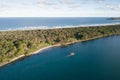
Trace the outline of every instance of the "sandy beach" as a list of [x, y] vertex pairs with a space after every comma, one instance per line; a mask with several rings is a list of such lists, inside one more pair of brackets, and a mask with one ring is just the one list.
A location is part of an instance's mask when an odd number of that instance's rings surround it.
[[[29, 55], [33, 55], [38, 53], [46, 49], [54, 47], [61, 46], [60, 44], [55, 44], [57, 45], [52, 45], [45, 47], [42, 48], [34, 52], [29, 53]], [[0, 67], [4, 66], [10, 63], [22, 58], [26, 56], [25, 55], [21, 55], [12, 59], [8, 62], [3, 62], [5, 63], [0, 64]]]

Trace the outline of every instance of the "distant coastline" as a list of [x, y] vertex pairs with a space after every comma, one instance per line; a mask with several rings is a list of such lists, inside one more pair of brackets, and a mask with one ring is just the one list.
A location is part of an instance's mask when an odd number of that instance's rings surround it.
[[108, 18], [108, 20], [120, 20], [120, 17], [110, 17], [112, 18]]
[[[15, 34], [15, 36], [17, 36], [17, 34], [20, 34], [22, 32], [22, 33], [25, 33], [25, 34], [29, 32], [32, 32], [32, 33], [35, 32], [36, 35], [36, 31], [39, 32], [39, 31], [43, 31], [45, 32], [50, 30], [50, 32], [54, 33], [54, 34], [56, 34], [56, 32], [58, 32], [58, 31], [63, 31], [64, 32], [65, 31], [66, 32], [67, 31], [67, 33], [71, 36], [71, 33], [68, 32], [70, 30], [70, 31], [75, 31], [73, 37], [76, 37], [72, 39], [72, 38], [70, 38], [70, 41], [67, 40], [67, 38], [65, 39], [65, 42], [59, 42], [59, 39], [57, 38], [56, 43], [53, 44], [53, 43], [49, 45], [46, 45], [38, 49], [35, 49], [35, 50], [31, 51], [30, 52], [26, 54], [26, 53], [25, 54], [21, 54], [9, 60], [9, 61], [6, 61], [0, 64], [0, 67], [4, 66], [5, 65], [9, 64], [10, 63], [26, 56], [29, 56], [34, 54], [36, 54], [44, 50], [49, 48], [56, 47], [56, 46], [66, 46], [70, 44], [77, 43], [78, 42], [88, 41], [93, 39], [101, 38], [101, 37], [112, 36], [112, 35], [119, 35], [120, 34], [120, 31], [119, 31], [120, 30], [120, 25], [106, 25], [106, 26], [101, 26], [101, 27], [98, 27], [96, 26], [96, 27], [95, 26], [94, 27], [84, 27], [83, 29], [82, 27], [78, 27], [78, 28], [61, 28], [61, 29], [48, 29], [48, 30], [27, 30], [27, 31], [16, 31], [14, 32], [14, 31], [7, 31], [7, 32], [5, 32], [5, 35], [6, 35], [6, 33], [8, 34], [11, 34], [11, 35], [8, 36], [12, 36], [12, 34]], [[86, 32], [83, 30], [88, 29], [88, 32], [87, 32], [88, 34], [87, 34], [87, 36], [82, 35], [82, 33], [79, 32], [83, 31], [83, 34], [85, 34], [86, 35]], [[91, 33], [88, 33], [89, 31], [93, 30]], [[83, 36], [85, 37], [85, 39], [84, 38], [82, 39]], [[93, 35], [93, 33], [97, 33]], [[4, 35], [2, 35], [4, 39]], [[32, 45], [33, 43], [28, 45]], [[96, 31], [96, 32], [93, 32], [93, 31]], [[51, 35], [48, 35], [48, 36], [51, 36]], [[91, 35], [93, 35], [92, 37]], [[96, 35], [95, 37], [94, 35]], [[86, 38], [88, 36], [88, 38]], [[56, 31], [56, 32], [53, 32]], [[3, 34], [4, 34], [4, 31]], [[58, 36], [55, 36], [58, 37]], [[107, 29], [109, 29], [107, 30]], [[57, 30], [59, 30], [57, 31]], [[99, 30], [97, 31], [97, 30]], [[1, 33], [2, 34], [2, 32]], [[16, 33], [18, 33], [16, 34]], [[61, 35], [61, 36], [63, 36]], [[48, 42], [48, 43], [50, 43]], [[30, 47], [28, 46], [28, 47]], [[76, 31], [75, 30], [76, 30]], [[101, 31], [100, 31], [101, 30]], [[100, 32], [99, 31], [100, 31]], [[92, 34], [91, 33], [92, 33]], [[104, 35], [103, 35], [104, 34]], [[26, 35], [25, 35], [26, 36]], [[28, 36], [27, 36], [28, 37]], [[69, 39], [69, 38], [68, 38]], [[48, 40], [49, 41], [49, 40]], [[64, 41], [64, 40], [63, 41]], [[66, 40], [67, 40], [67, 41]], [[36, 47], [37, 47], [37, 46]]]

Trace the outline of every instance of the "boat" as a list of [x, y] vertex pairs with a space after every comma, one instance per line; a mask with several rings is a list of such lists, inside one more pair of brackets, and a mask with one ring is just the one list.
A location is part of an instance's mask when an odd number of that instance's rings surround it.
[[70, 56], [74, 56], [75, 54], [76, 53], [72, 52], [68, 55]]

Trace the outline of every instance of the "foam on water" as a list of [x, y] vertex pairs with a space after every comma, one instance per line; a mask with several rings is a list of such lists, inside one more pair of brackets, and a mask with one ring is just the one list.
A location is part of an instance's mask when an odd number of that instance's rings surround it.
[[12, 29], [14, 28], [4, 29], [6, 30], [0, 30], [1, 31], [9, 31], [22, 30], [30, 30], [43, 29], [41, 30], [46, 29], [53, 29], [66, 28], [70, 28], [83, 27], [92, 27], [99, 26], [103, 26], [116, 25], [120, 25], [120, 23], [108, 23], [104, 24], [92, 24], [78, 25], [75, 26], [73, 25], [59, 26], [51, 26], [53, 27], [45, 26], [29, 26], [16, 28]]
[[29, 30], [42, 29], [46, 29], [61, 28], [66, 28], [81, 27], [86, 27], [90, 26], [90, 27], [94, 26], [98, 26], [113, 25], [119, 25], [120, 23], [120, 21], [118, 20], [109, 20], [106, 18], [102, 18], [98, 17], [94, 18], [90, 17], [92, 18], [0, 18], [0, 31], [4, 31], [19, 30]]

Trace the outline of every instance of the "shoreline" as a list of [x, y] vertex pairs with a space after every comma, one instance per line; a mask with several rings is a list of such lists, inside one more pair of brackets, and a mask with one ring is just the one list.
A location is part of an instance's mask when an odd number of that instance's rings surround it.
[[[18, 56], [14, 58], [7, 62], [5, 62], [1, 64], [0, 63], [0, 67], [2, 67], [13, 62], [22, 58], [26, 57], [26, 55], [24, 54], [19, 56]], [[60, 46], [60, 44], [58, 45], [57, 43], [56, 45], [52, 45], [44, 47], [34, 52], [29, 53], [30, 56], [33, 55], [37, 54], [42, 51], [46, 49], [48, 49], [54, 47]]]
[[[12, 29], [4, 30], [0, 30], [0, 32], [13, 31], [22, 31], [35, 30], [47, 30], [56, 29], [60, 29], [73, 28], [86, 27], [95, 27], [108, 26], [120, 25], [119, 21], [118, 23], [112, 23], [98, 24], [94, 24], [82, 25], [70, 26], [72, 25], [68, 26], [70, 25], [62, 26], [58, 26], [51, 28], [46, 27], [48, 26], [44, 26], [44, 28], [39, 28], [39, 26], [37, 26], [37, 29], [34, 25], [33, 28], [29, 27], [25, 27], [25, 29], [23, 29], [24, 27], [21, 29], [16, 29], [10, 30]], [[28, 29], [29, 28], [31, 29]]]
[[[29, 56], [31, 56], [39, 53], [44, 50], [55, 47], [61, 47], [59, 46], [63, 47], [62, 46], [64, 47], [68, 45], [77, 43], [84, 42], [97, 39], [111, 36], [115, 36], [112, 34], [108, 36], [104, 35], [106, 36], [99, 36], [92, 38], [91, 38], [84, 40], [80, 40], [72, 42], [68, 42], [63, 44], [58, 43], [60, 44], [58, 44], [47, 46], [33, 52], [29, 53]], [[25, 57], [27, 56], [24, 54], [22, 55], [21, 55], [10, 60], [10, 61], [2, 63], [1, 65], [0, 63], [0, 68], [15, 61]], [[118, 35], [120, 34], [115, 34]]]

